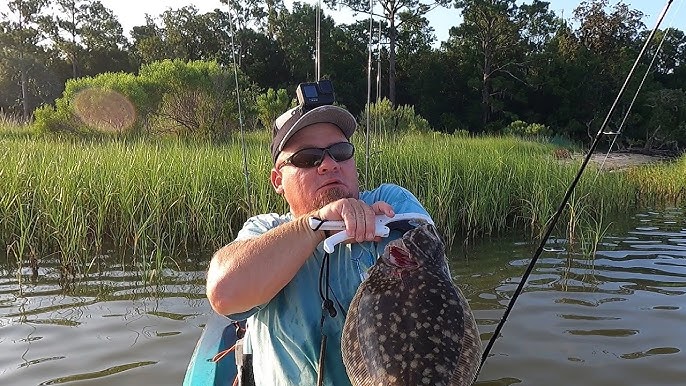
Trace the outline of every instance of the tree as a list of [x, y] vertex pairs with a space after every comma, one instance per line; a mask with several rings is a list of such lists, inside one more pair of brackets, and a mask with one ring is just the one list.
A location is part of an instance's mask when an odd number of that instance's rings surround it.
[[[425, 4], [417, 0], [381, 0], [380, 3], [382, 10], [381, 14], [374, 14], [383, 18], [388, 23], [389, 53], [389, 60], [388, 89], [389, 100], [395, 105], [396, 99], [396, 54], [398, 34], [398, 29], [406, 22], [422, 17], [439, 5], [446, 6], [451, 0], [437, 0], [430, 4]], [[370, 13], [369, 2], [364, 0], [324, 0], [329, 6], [334, 7], [341, 3], [355, 12]]]
[[365, 65], [368, 57], [367, 38], [355, 25], [332, 25], [328, 33], [324, 35], [321, 43], [322, 55], [325, 59], [322, 70], [323, 76], [332, 79], [335, 83], [335, 89], [337, 101], [345, 106], [354, 113], [362, 111], [367, 99], [360, 96], [366, 95], [367, 85], [367, 69]]
[[58, 12], [51, 16], [46, 16], [41, 19], [42, 27], [48, 36], [52, 39], [53, 47], [61, 52], [64, 57], [72, 66], [72, 77], [77, 78], [85, 74], [93, 74], [106, 71], [131, 70], [128, 54], [124, 50], [129, 45], [123, 34], [123, 29], [111, 10], [105, 7], [99, 0], [55, 0]]
[[63, 53], [72, 66], [72, 77], [76, 79], [79, 75], [79, 56], [84, 49], [80, 40], [82, 24], [84, 20], [88, 5], [87, 0], [55, 0], [58, 7], [59, 13], [55, 15], [42, 18], [43, 28], [52, 39], [54, 47]]
[[625, 4], [621, 2], [614, 5], [611, 13], [607, 13], [608, 0], [594, 0], [590, 2], [583, 1], [574, 11], [574, 17], [580, 24], [577, 34], [582, 45], [587, 49], [603, 55], [615, 54], [625, 46], [629, 46], [636, 42], [640, 30], [645, 27], [642, 21], [643, 13], [637, 10], [632, 10]]
[[278, 16], [285, 8], [283, 0], [221, 0], [221, 3], [228, 5], [234, 20], [235, 30], [246, 30], [252, 26], [257, 27], [259, 32], [265, 32], [268, 38], [273, 39], [276, 32], [276, 25]]
[[153, 18], [147, 17], [145, 26], [137, 26], [132, 29], [133, 47], [136, 57], [144, 64], [165, 59], [180, 59], [185, 61], [204, 60], [216, 60], [222, 63], [227, 63], [231, 61], [231, 54], [230, 15], [218, 9], [204, 14], [199, 14], [197, 8], [193, 6], [187, 6], [175, 10], [169, 9], [160, 15], [161, 26], [158, 26]]
[[644, 147], [648, 149], [656, 149], [675, 150], [679, 148], [683, 148], [686, 143], [686, 92], [682, 89], [660, 89], [650, 93], [647, 97], [646, 107], [649, 108], [650, 114], [647, 126], [646, 124]]
[[521, 21], [516, 20], [517, 10], [514, 0], [456, 0], [455, 7], [462, 10], [463, 22], [460, 26], [451, 28], [447, 48], [462, 51], [479, 70], [482, 118], [482, 125], [486, 126], [492, 120], [494, 113], [502, 111], [502, 107], [495, 98], [503, 99], [508, 91], [509, 83], [513, 80], [522, 81], [521, 70], [524, 64], [522, 40], [519, 32], [522, 28]]
[[[333, 80], [338, 103], [344, 104], [354, 112], [359, 111], [363, 108], [364, 101], [360, 99], [360, 95], [365, 95], [366, 83], [366, 70], [365, 66], [367, 55], [367, 37], [360, 31], [359, 24], [336, 26], [332, 18], [322, 14], [321, 19], [320, 64], [321, 77]], [[280, 50], [283, 54], [288, 75], [286, 84], [276, 85], [273, 88], [286, 88], [292, 91], [293, 85], [302, 82], [318, 80], [316, 76], [315, 48], [316, 44], [316, 8], [306, 4], [295, 3], [291, 12], [285, 10], [279, 14], [275, 35]]]
[[84, 49], [84, 55], [82, 59], [83, 75], [94, 75], [105, 72], [133, 71], [133, 67], [129, 47], [129, 42], [123, 34], [123, 28], [111, 10], [107, 8], [99, 1], [94, 1], [85, 9], [84, 20], [81, 30], [81, 39]]
[[[244, 73], [258, 85], [263, 89], [274, 88], [286, 88], [289, 84], [289, 72], [286, 63], [285, 53], [277, 41], [271, 39], [266, 35], [255, 31], [251, 29], [244, 29], [236, 32], [235, 42], [237, 42], [236, 51], [236, 55], [239, 66]], [[231, 57], [227, 56], [224, 61], [231, 61]]]
[[[315, 80], [315, 62], [316, 32], [315, 34], [316, 9], [307, 4], [294, 3], [291, 13], [286, 10], [280, 13], [278, 18], [275, 36], [285, 56], [290, 79], [296, 83]], [[322, 37], [325, 41], [328, 33], [333, 27], [334, 23], [330, 17], [324, 16], [321, 22]], [[325, 59], [329, 56], [321, 55]]]
[[553, 37], [559, 27], [561, 22], [549, 8], [550, 3], [539, 0], [533, 0], [531, 4], [523, 4], [518, 7], [518, 11], [516, 15], [517, 24], [521, 26], [520, 34], [522, 39], [526, 42], [529, 54], [537, 53], [541, 53]]
[[572, 72], [565, 65], [565, 49], [569, 49], [570, 40], [576, 42], [571, 30], [564, 20], [557, 17], [549, 8], [549, 2], [535, 0], [530, 4], [520, 4], [515, 16], [516, 23], [521, 26], [520, 32], [523, 48], [523, 64], [522, 68], [523, 82], [517, 94], [517, 98], [512, 99], [510, 107], [513, 111], [513, 119], [518, 119], [527, 122], [540, 123], [557, 120], [563, 107], [560, 104], [561, 99], [556, 97], [566, 90], [558, 88], [561, 78], [572, 76]]
[[[25, 121], [29, 119], [31, 110], [29, 90], [30, 86], [30, 69], [38, 63], [36, 59], [43, 52], [38, 44], [43, 38], [38, 22], [42, 10], [47, 4], [47, 0], [12, 0], [8, 3], [8, 7], [15, 17], [15, 21], [8, 20], [0, 23], [0, 42], [2, 46], [0, 50], [0, 57], [6, 66], [5, 70], [10, 77], [18, 73], [20, 88], [20, 97], [22, 116]], [[8, 95], [8, 103], [12, 96]]]
[[[640, 11], [632, 10], [626, 5], [620, 2], [609, 8], [607, 0], [595, 0], [591, 2], [582, 2], [574, 11], [574, 17], [580, 25], [575, 32], [578, 43], [578, 47], [575, 59], [583, 77], [576, 88], [579, 96], [577, 100], [577, 116], [586, 125], [589, 136], [594, 136], [605, 115], [619, 91], [637, 56], [642, 42], [638, 39], [640, 30], [645, 27], [640, 19], [644, 16]], [[616, 130], [628, 108], [629, 101], [625, 99], [619, 106], [608, 130]], [[629, 86], [628, 90], [636, 90], [641, 76], [635, 76]], [[645, 72], [645, 67], [637, 72], [638, 74]]]
[[404, 12], [399, 15], [402, 22], [398, 31], [397, 70], [397, 76], [398, 86], [396, 90], [397, 105], [412, 105], [416, 107], [422, 116], [430, 118], [433, 124], [437, 124], [440, 113], [435, 112], [435, 107], [440, 103], [435, 99], [440, 98], [441, 90], [446, 80], [440, 77], [447, 77], [441, 62], [441, 54], [431, 48], [435, 40], [434, 31], [425, 17], [416, 17], [408, 12]]
[[[675, 89], [686, 89], [686, 36], [683, 31], [673, 28], [669, 28], [665, 30], [658, 30], [654, 38], [654, 44], [650, 45], [647, 57], [653, 57], [658, 48], [654, 72], [656, 79], [665, 87]], [[640, 34], [640, 40], [645, 41], [650, 31], [645, 31]], [[661, 45], [657, 43], [661, 41]]]

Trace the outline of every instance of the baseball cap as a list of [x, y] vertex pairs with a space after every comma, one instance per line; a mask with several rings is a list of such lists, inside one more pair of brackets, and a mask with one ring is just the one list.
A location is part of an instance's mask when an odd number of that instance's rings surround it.
[[279, 153], [281, 152], [290, 138], [301, 129], [310, 125], [318, 123], [330, 123], [336, 125], [343, 133], [347, 139], [350, 139], [356, 129], [357, 123], [353, 115], [346, 110], [340, 107], [332, 105], [323, 105], [304, 112], [300, 105], [287, 111], [276, 119], [273, 128], [273, 138], [271, 144], [271, 151], [273, 162], [275, 163]]

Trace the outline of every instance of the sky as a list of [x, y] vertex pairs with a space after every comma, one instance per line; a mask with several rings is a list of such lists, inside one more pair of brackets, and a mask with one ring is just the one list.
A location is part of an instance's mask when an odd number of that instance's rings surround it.
[[[146, 12], [156, 17], [168, 8], [176, 9], [193, 3], [202, 12], [208, 12], [218, 8], [226, 10], [226, 6], [218, 0], [112, 0], [100, 0], [104, 5], [112, 10], [118, 16], [126, 34], [133, 26], [144, 24], [144, 16]], [[460, 24], [461, 20], [460, 12], [454, 9], [438, 8], [430, 12], [427, 17], [435, 31], [438, 42], [445, 41], [448, 37], [448, 31], [452, 27]], [[645, 13], [644, 22], [647, 28], [652, 28], [655, 24], [659, 15], [666, 4], [666, 0], [624, 0], [623, 2], [633, 8]], [[673, 0], [671, 7], [661, 26], [673, 26], [686, 32], [686, 0]], [[572, 11], [580, 4], [582, 0], [547, 0], [550, 4], [549, 9], [553, 11], [558, 15], [568, 19], [572, 18]], [[325, 14], [333, 16], [337, 23], [350, 23], [355, 19], [350, 12], [343, 9], [333, 14], [322, 4]], [[317, 0], [300, 0], [301, 3], [317, 4]], [[286, 5], [290, 10], [293, 0], [285, 0]], [[368, 16], [358, 15], [357, 18], [368, 20]], [[530, 0], [520, 1], [518, 3], [528, 3]], [[617, 0], [610, 0], [610, 4], [615, 4]], [[681, 17], [674, 17], [677, 13]]]
[[[145, 14], [147, 13], [154, 17], [158, 16], [167, 9], [177, 9], [191, 4], [196, 6], [201, 13], [209, 12], [217, 8], [228, 9], [218, 0], [99, 0], [116, 14], [123, 27], [125, 34], [129, 37], [129, 32], [133, 26], [145, 24]], [[448, 32], [451, 27], [459, 25], [461, 21], [460, 12], [454, 9], [437, 8], [430, 12], [427, 16], [434, 30], [438, 42], [445, 41], [448, 37]], [[652, 29], [667, 1], [663, 0], [624, 0], [623, 2], [632, 8], [637, 9], [645, 14], [644, 20], [646, 27]], [[686, 32], [686, 0], [673, 0], [671, 7], [662, 25], [663, 28], [673, 26]], [[571, 19], [573, 9], [580, 4], [582, 0], [548, 0], [550, 4], [549, 9], [566, 19]], [[323, 5], [324, 13], [333, 16], [337, 23], [350, 23], [355, 19], [349, 11], [330, 11]], [[4, 1], [0, 0], [0, 12], [6, 11], [7, 7]], [[299, 0], [303, 3], [316, 4], [318, 0]], [[293, 0], [285, 0], [286, 5], [290, 10]], [[363, 19], [368, 20], [368, 16], [358, 15], [356, 19]], [[528, 0], [518, 0], [518, 4], [531, 2]], [[610, 0], [610, 4], [615, 4], [618, 0]]]

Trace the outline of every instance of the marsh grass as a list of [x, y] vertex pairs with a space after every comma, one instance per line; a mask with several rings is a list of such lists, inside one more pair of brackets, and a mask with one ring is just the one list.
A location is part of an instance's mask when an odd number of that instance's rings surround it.
[[[554, 157], [555, 146], [549, 144], [523, 141], [513, 137], [465, 137], [436, 134], [412, 134], [394, 137], [385, 136], [374, 153], [374, 167], [364, 182], [364, 186], [375, 186], [384, 181], [393, 181], [407, 188], [416, 195], [447, 234], [468, 237], [485, 234], [496, 234], [511, 228], [529, 229], [535, 238], [559, 205], [566, 190], [580, 167], [580, 163], [564, 164]], [[580, 206], [585, 205], [584, 215], [596, 216], [598, 211], [605, 213], [620, 213], [637, 205], [636, 182], [619, 173], [600, 173], [591, 168], [588, 173], [598, 175], [593, 178], [583, 177], [568, 206], [565, 217], [570, 217], [568, 225], [580, 221], [574, 218]]]
[[645, 200], [651, 202], [656, 202], [665, 205], [677, 206], [686, 199], [686, 154], [680, 157], [664, 164], [652, 164], [630, 169], [627, 173], [629, 179], [641, 182], [635, 194]]
[[[110, 240], [131, 250], [135, 257], [145, 256], [144, 268], [159, 268], [172, 260], [168, 257], [191, 246], [199, 248], [215, 248], [230, 241], [248, 215], [242, 169], [242, 156], [237, 145], [213, 146], [172, 141], [149, 142], [141, 141], [108, 141], [102, 142], [41, 139], [0, 138], [0, 231], [9, 256], [16, 258], [19, 266], [29, 251], [44, 256], [57, 251], [63, 267], [71, 272], [80, 273], [84, 257], [100, 253], [105, 240]], [[269, 192], [266, 188], [267, 163], [255, 161], [252, 168], [255, 191]], [[276, 199], [256, 198], [253, 207], [257, 210], [266, 210], [267, 204], [274, 210]], [[260, 159], [263, 148], [261, 143], [250, 147], [250, 160]]]
[[26, 137], [31, 136], [36, 134], [35, 130], [30, 125], [23, 122], [21, 118], [15, 115], [9, 114], [4, 111], [0, 108], [0, 137]]
[[[287, 210], [282, 198], [275, 194], [269, 183], [270, 162], [267, 133], [251, 133], [246, 137], [249, 189], [247, 198], [243, 168], [243, 156], [239, 139], [222, 145], [174, 140], [116, 139], [65, 139], [0, 136], [0, 235], [6, 246], [8, 260], [21, 267], [32, 257], [57, 255], [66, 275], [84, 275], [94, 269], [93, 257], [103, 252], [103, 245], [113, 244], [131, 252], [137, 266], [152, 278], [165, 267], [177, 265], [178, 256], [189, 249], [213, 250], [231, 241], [247, 217], [256, 213], [283, 212]], [[555, 146], [508, 137], [476, 137], [429, 134], [390, 135], [386, 133], [372, 138], [369, 175], [363, 175], [364, 153], [364, 135], [355, 138], [363, 188], [371, 188], [390, 181], [405, 187], [416, 195], [432, 215], [450, 244], [486, 234], [497, 234], [513, 228], [528, 230], [534, 238], [538, 236], [560, 201], [580, 165], [561, 163], [553, 157]], [[682, 159], [665, 167], [644, 168], [620, 173], [600, 172], [595, 178], [583, 178], [565, 212], [567, 226], [573, 228], [584, 218], [607, 218], [640, 206], [683, 199], [686, 161]]]

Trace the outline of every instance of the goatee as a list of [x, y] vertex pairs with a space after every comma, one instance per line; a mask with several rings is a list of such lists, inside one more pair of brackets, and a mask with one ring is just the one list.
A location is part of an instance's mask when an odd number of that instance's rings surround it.
[[353, 197], [351, 193], [345, 189], [338, 187], [334, 187], [330, 189], [327, 189], [315, 198], [313, 207], [314, 206], [313, 210], [319, 209], [328, 204], [334, 201], [344, 198], [348, 198]]

